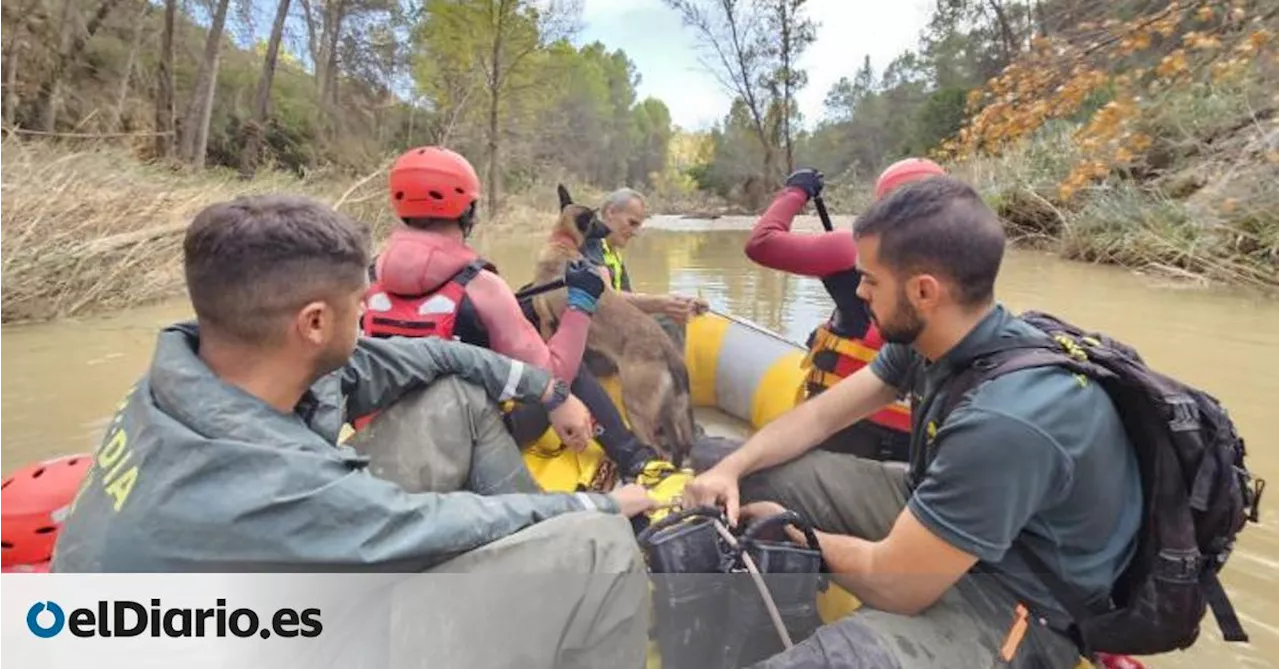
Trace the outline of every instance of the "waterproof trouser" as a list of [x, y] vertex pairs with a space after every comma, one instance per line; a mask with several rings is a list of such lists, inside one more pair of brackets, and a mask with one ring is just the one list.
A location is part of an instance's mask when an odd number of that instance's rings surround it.
[[[823, 666], [855, 669], [991, 668], [1072, 667], [1080, 660], [1076, 647], [1066, 638], [1030, 618], [1021, 624], [1016, 599], [992, 577], [970, 572], [930, 607], [916, 616], [897, 615], [865, 606], [847, 617], [824, 626], [803, 642], [754, 666], [764, 669]], [[877, 540], [887, 535], [909, 497], [905, 467], [816, 449], [791, 462], [749, 476], [741, 482], [742, 503], [769, 499], [806, 516], [819, 530]]]
[[[569, 389], [588, 408], [597, 425], [597, 439], [606, 454], [627, 477], [635, 476], [645, 463], [659, 457], [656, 451], [642, 443], [625, 424], [619, 410], [603, 387], [584, 364], [579, 370]], [[518, 407], [507, 416], [507, 425], [517, 444], [526, 445], [532, 443], [550, 427], [548, 414], [543, 406], [535, 404], [528, 404]]]
[[[643, 559], [626, 517], [596, 512], [580, 512], [556, 516], [438, 565], [421, 578], [407, 580], [395, 594], [392, 617], [392, 667], [642, 667], [644, 662], [649, 622], [648, 584]], [[353, 437], [352, 446], [369, 457], [372, 474], [394, 481], [411, 492], [466, 492], [489, 495], [540, 490], [528, 471], [498, 409], [479, 387], [447, 376], [399, 401]]]

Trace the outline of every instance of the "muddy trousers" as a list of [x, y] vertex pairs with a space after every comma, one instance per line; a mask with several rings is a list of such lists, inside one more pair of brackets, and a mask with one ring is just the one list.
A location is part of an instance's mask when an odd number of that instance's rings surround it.
[[[582, 364], [570, 388], [572, 393], [587, 407], [597, 424], [595, 437], [609, 458], [617, 464], [626, 477], [631, 477], [638, 473], [645, 463], [659, 457], [656, 451], [641, 442], [625, 424], [619, 410], [603, 387], [586, 366]], [[506, 416], [507, 426], [516, 442], [522, 446], [531, 444], [550, 427], [548, 414], [543, 406], [535, 404], [527, 404], [519, 407]]]
[[[392, 667], [643, 667], [649, 618], [648, 582], [641, 553], [625, 516], [581, 511], [558, 516], [451, 559], [396, 587], [392, 616]], [[539, 491], [503, 422], [501, 412], [480, 387], [446, 376], [384, 411], [352, 439], [351, 446], [370, 457], [370, 471], [413, 492], [467, 491], [484, 495]]]
[[[1069, 640], [1028, 617], [1026, 625], [1020, 624], [1015, 598], [989, 576], [967, 574], [930, 608], [915, 616], [905, 616], [863, 607], [846, 618], [824, 626], [803, 642], [754, 666], [764, 669], [819, 666], [848, 669], [970, 669], [999, 667], [1071, 669], [1079, 660], [1078, 652]], [[747, 477], [741, 484], [742, 502], [770, 500], [806, 515], [821, 530], [876, 540], [886, 536], [909, 498], [905, 467], [817, 449], [789, 463]]]

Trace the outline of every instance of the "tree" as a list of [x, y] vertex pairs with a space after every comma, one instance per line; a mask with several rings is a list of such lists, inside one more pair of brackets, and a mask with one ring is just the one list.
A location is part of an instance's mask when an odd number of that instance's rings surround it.
[[429, 0], [424, 11], [424, 25], [418, 34], [428, 45], [436, 42], [449, 48], [429, 47], [440, 62], [422, 74], [444, 76], [447, 80], [427, 81], [424, 89], [456, 91], [469, 72], [479, 73], [484, 95], [487, 210], [491, 213], [497, 210], [500, 195], [503, 139], [503, 112], [516, 113], [525, 96], [541, 82], [532, 64], [549, 43], [573, 33], [580, 8], [576, 3], [557, 0], [541, 3], [530, 0]]
[[[794, 147], [792, 127], [798, 113], [794, 94], [807, 84], [807, 74], [795, 66], [802, 52], [816, 39], [816, 24], [801, 15], [806, 0], [767, 0], [766, 23], [768, 31], [778, 38], [770, 54], [775, 61], [775, 70], [768, 81], [775, 97], [781, 97], [775, 106], [779, 109], [778, 117], [781, 123], [782, 142], [785, 148], [786, 170], [790, 174], [794, 169]], [[776, 92], [781, 87], [781, 96]]]
[[179, 134], [179, 152], [180, 158], [199, 170], [204, 166], [208, 140], [209, 126], [213, 105], [226, 16], [230, 0], [216, 0], [217, 4], [205, 44], [194, 90], [188, 103]]
[[263, 66], [256, 93], [252, 120], [244, 128], [244, 148], [240, 163], [240, 176], [247, 179], [253, 176], [261, 146], [269, 105], [272, 81], [274, 77], [281, 39], [283, 35], [285, 22], [288, 16], [290, 0], [279, 0], [277, 10], [265, 56]]
[[175, 47], [174, 33], [177, 8], [177, 0], [165, 0], [165, 9], [161, 37], [161, 49], [156, 80], [155, 115], [155, 129], [156, 133], [154, 151], [159, 158], [166, 159], [172, 157], [175, 147], [175, 118], [174, 69]]
[[[70, 43], [60, 49], [51, 72], [42, 83], [38, 91], [35, 105], [41, 128], [46, 131], [54, 130], [57, 113], [55, 98], [64, 76], [71, 65], [79, 60], [87, 44], [102, 26], [107, 17], [122, 0], [102, 0], [86, 25], [83, 33], [74, 30], [73, 26], [79, 23], [64, 15], [63, 33], [71, 32], [75, 35], [70, 38]], [[66, 7], [73, 7], [74, 0], [66, 0]], [[62, 42], [67, 41], [65, 37]]]
[[735, 99], [735, 109], [739, 105], [749, 118], [751, 127], [761, 150], [761, 174], [771, 179], [776, 177], [775, 162], [776, 147], [767, 124], [767, 116], [771, 102], [770, 77], [774, 72], [768, 27], [758, 5], [748, 0], [664, 0], [665, 4], [678, 11], [685, 26], [694, 28], [703, 56], [703, 64]]
[[632, 113], [637, 139], [635, 148], [630, 155], [628, 167], [627, 183], [633, 187], [642, 186], [651, 188], [655, 185], [654, 176], [663, 172], [668, 161], [668, 152], [673, 135], [669, 110], [661, 100], [650, 97], [634, 107]]

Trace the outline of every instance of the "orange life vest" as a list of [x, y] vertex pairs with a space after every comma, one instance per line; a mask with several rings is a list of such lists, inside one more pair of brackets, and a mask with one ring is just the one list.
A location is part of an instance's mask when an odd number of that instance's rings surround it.
[[[810, 340], [810, 349], [803, 362], [804, 368], [808, 370], [807, 387], [810, 396], [822, 392], [870, 363], [884, 343], [875, 327], [869, 327], [864, 338], [849, 338], [841, 337], [832, 332], [827, 323], [818, 327], [813, 333]], [[911, 413], [909, 405], [899, 399], [867, 418], [872, 422], [892, 430], [909, 434], [911, 430]]]

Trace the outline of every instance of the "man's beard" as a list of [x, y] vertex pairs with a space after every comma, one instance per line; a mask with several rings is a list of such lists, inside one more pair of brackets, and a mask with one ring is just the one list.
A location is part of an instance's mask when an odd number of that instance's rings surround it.
[[886, 342], [898, 344], [910, 345], [917, 339], [924, 328], [925, 324], [918, 311], [910, 304], [905, 295], [900, 295], [898, 302], [899, 306], [890, 319], [882, 322], [875, 315], [871, 308], [867, 306], [867, 311], [879, 331], [882, 339]]

